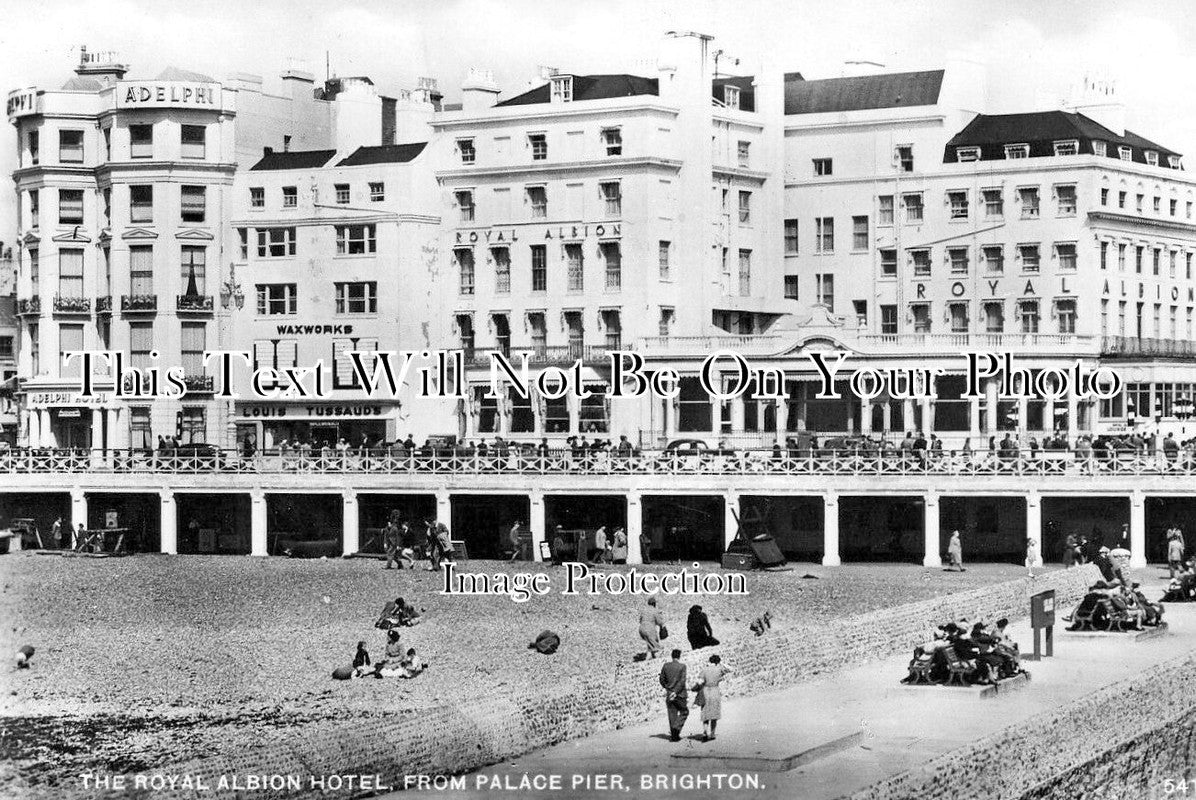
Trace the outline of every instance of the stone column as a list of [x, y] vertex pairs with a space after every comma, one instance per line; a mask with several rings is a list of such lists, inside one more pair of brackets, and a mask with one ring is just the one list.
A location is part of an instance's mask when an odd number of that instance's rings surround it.
[[532, 561], [542, 561], [540, 553], [541, 543], [546, 542], [546, 532], [545, 505], [543, 493], [538, 490], [533, 490], [529, 498], [529, 515], [528, 524], [531, 535]]
[[178, 535], [177, 505], [173, 490], [163, 488], [160, 492], [160, 552], [164, 554], [177, 554], [178, 550], [177, 540]]
[[638, 491], [630, 491], [627, 496], [627, 522], [626, 531], [628, 539], [628, 558], [626, 562], [630, 565], [643, 563], [641, 544], [642, 526], [642, 497]]
[[940, 519], [939, 496], [934, 492], [928, 492], [924, 499], [924, 551], [923, 566], [928, 567], [942, 567], [940, 548]]
[[837, 496], [829, 492], [823, 496], [824, 504], [824, 554], [822, 560], [823, 566], [839, 566], [841, 563], [839, 551], [839, 512]]
[[724, 515], [724, 552], [736, 536], [739, 528], [737, 516], [742, 514], [740, 507], [740, 495], [736, 492], [727, 492], [725, 496]]
[[71, 489], [71, 511], [70, 515], [71, 527], [70, 535], [65, 538], [66, 543], [72, 548], [77, 544], [75, 532], [81, 522], [85, 528], [89, 527], [88, 516], [88, 502], [85, 492], [81, 489]]
[[871, 400], [866, 398], [861, 398], [860, 405], [860, 433], [865, 436], [870, 436], [872, 433]]
[[903, 427], [905, 431], [916, 431], [918, 428], [918, 423], [915, 419], [914, 408], [914, 401], [909, 399], [901, 400], [902, 404]]
[[258, 556], [268, 556], [267, 523], [267, 501], [264, 491], [256, 490], [251, 493], [251, 555]]
[[123, 405], [109, 410], [109, 436], [110, 446], [115, 449], [127, 449], [129, 445], [128, 412]]
[[980, 449], [980, 444], [982, 439], [982, 435], [980, 423], [980, 397], [969, 400], [969, 435], [973, 451]]
[[1136, 490], [1131, 494], [1130, 523], [1130, 545], [1131, 557], [1130, 564], [1131, 568], [1139, 569], [1147, 567], [1146, 547], [1145, 496], [1140, 490]]
[[25, 443], [28, 447], [35, 448], [40, 446], [40, 413], [36, 410], [30, 408], [25, 414], [27, 422]]
[[[988, 410], [987, 426], [982, 436], [993, 436], [998, 432], [1000, 423], [998, 416], [999, 412], [998, 395], [998, 383], [990, 378], [985, 385], [986, 406]], [[979, 447], [974, 446], [973, 450], [987, 451], [987, 441], [983, 441]]]
[[1073, 388], [1073, 393], [1069, 394], [1067, 400], [1067, 436], [1069, 448], [1074, 448], [1079, 431], [1078, 418], [1079, 404]]
[[343, 531], [342, 535], [343, 555], [347, 556], [357, 553], [360, 548], [360, 524], [358, 498], [356, 492], [351, 489], [347, 489], [342, 492]]
[[444, 523], [450, 530], [450, 534], [452, 533], [451, 518], [451, 496], [449, 490], [437, 490], [435, 494], [437, 503], [436, 512], [436, 521]]
[[40, 439], [37, 446], [44, 447], [54, 447], [56, 446], [50, 421], [51, 414], [49, 409], [41, 409], [37, 412], [39, 416], [39, 423]]
[[1042, 567], [1043, 561], [1041, 496], [1036, 492], [1031, 491], [1026, 498], [1027, 515], [1026, 520], [1026, 538], [1034, 542], [1037, 556], [1034, 566]]
[[787, 399], [774, 400], [776, 411], [776, 433], [778, 439], [783, 440], [788, 429], [788, 415], [789, 407]]

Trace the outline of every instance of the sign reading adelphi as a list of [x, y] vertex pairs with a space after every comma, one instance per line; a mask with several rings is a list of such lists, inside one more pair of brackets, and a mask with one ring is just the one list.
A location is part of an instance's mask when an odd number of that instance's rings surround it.
[[219, 84], [213, 83], [170, 81], [151, 81], [147, 82], [123, 82], [118, 85], [116, 95], [117, 106], [122, 108], [169, 107], [189, 107], [219, 109], [221, 101], [221, 88]]

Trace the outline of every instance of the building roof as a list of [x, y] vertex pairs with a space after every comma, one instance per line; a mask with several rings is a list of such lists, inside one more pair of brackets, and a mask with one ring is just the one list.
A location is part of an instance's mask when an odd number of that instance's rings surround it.
[[754, 76], [715, 78], [712, 82], [712, 97], [721, 103], [724, 97], [723, 86], [734, 86], [740, 89], [739, 108], [744, 111], [755, 112]]
[[372, 164], [397, 163], [406, 163], [411, 161], [419, 155], [426, 147], [426, 142], [372, 146], [361, 146], [347, 157], [338, 162], [337, 166], [352, 166]]
[[96, 78], [84, 76], [74, 76], [66, 81], [60, 89], [70, 91], [98, 91], [104, 88], [104, 85]]
[[936, 70], [811, 80], [804, 80], [799, 73], [788, 73], [785, 77], [784, 113], [787, 115], [840, 112], [935, 105], [938, 101], [945, 70]]
[[[658, 79], [625, 74], [609, 74], [605, 75], [573, 75], [573, 101], [580, 101], [642, 95], [659, 95]], [[497, 107], [542, 104], [550, 103], [550, 82], [540, 86], [496, 104]]]
[[944, 156], [944, 163], [957, 163], [957, 147], [980, 147], [980, 160], [1005, 160], [1004, 146], [1010, 144], [1029, 144], [1029, 157], [1054, 156], [1055, 141], [1078, 140], [1080, 154], [1094, 154], [1093, 141], [1107, 142], [1106, 156], [1119, 159], [1118, 147], [1125, 146], [1131, 147], [1133, 162], [1146, 163], [1145, 151], [1152, 150], [1159, 152], [1160, 162], [1165, 165], [1168, 156], [1180, 154], [1152, 142], [1127, 130], [1122, 136], [1082, 114], [1056, 110], [1050, 111], [997, 115], [978, 115], [947, 143]]
[[327, 164], [336, 154], [336, 150], [311, 150], [307, 151], [266, 152], [260, 160], [249, 169], [253, 171], [282, 170], [298, 170], [319, 168]]
[[200, 82], [215, 83], [216, 81], [212, 77], [199, 73], [181, 69], [173, 66], [169, 66], [156, 76], [153, 80], [164, 81], [179, 81]]

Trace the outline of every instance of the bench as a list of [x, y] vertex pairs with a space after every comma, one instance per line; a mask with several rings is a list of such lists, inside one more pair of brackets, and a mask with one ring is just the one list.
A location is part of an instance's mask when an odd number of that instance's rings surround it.
[[949, 673], [946, 685], [956, 684], [962, 686], [966, 686], [970, 677], [976, 672], [976, 665], [975, 661], [960, 659], [953, 646], [947, 646], [943, 651], [947, 664]]
[[909, 669], [909, 674], [905, 682], [911, 684], [929, 684], [933, 683], [930, 676], [933, 666], [933, 656], [930, 654], [924, 654], [915, 658], [910, 662]]

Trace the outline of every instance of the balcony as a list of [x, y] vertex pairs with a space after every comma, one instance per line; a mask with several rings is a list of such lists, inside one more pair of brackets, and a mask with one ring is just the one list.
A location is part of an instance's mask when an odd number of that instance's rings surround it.
[[214, 391], [214, 380], [211, 375], [185, 375], [183, 381], [188, 393], [209, 393]]
[[101, 314], [110, 315], [112, 312], [112, 298], [110, 295], [96, 298], [96, 313]]
[[23, 298], [18, 300], [17, 305], [17, 315], [33, 315], [40, 314], [41, 310], [41, 302], [40, 297], [35, 296], [30, 298]]
[[1101, 356], [1110, 358], [1173, 357], [1191, 358], [1196, 356], [1196, 341], [1173, 339], [1144, 338], [1117, 336], [1106, 336], [1101, 338]]
[[87, 298], [56, 295], [53, 301], [53, 307], [54, 313], [59, 314], [85, 315], [90, 316], [91, 310], [91, 300]]
[[1052, 334], [1043, 333], [993, 332], [961, 332], [951, 333], [864, 334], [857, 337], [861, 350], [871, 353], [906, 352], [933, 354], [945, 353], [954, 355], [971, 350], [1026, 352], [1038, 354], [1094, 354], [1098, 343], [1096, 337], [1064, 333]]
[[195, 294], [197, 295], [180, 295], [176, 296], [176, 310], [180, 312], [203, 313], [211, 313], [214, 309], [214, 302], [212, 296]]
[[154, 294], [137, 294], [135, 295], [123, 295], [121, 298], [121, 309], [122, 313], [155, 313], [157, 309], [157, 296]]
[[561, 365], [571, 365], [579, 359], [585, 364], [604, 364], [608, 362], [608, 351], [605, 346], [564, 345], [544, 347], [521, 347], [513, 346], [509, 349], [495, 348], [464, 348], [466, 366], [489, 368], [491, 353], [502, 353], [516, 368], [522, 364], [522, 353], [529, 353], [528, 363], [532, 366]]

